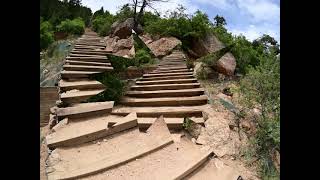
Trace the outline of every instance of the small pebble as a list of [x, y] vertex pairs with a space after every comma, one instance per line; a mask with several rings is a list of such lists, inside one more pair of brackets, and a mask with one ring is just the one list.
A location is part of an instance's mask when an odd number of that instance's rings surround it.
[[78, 150], [78, 154], [80, 151], [81, 150]]
[[100, 142], [96, 143], [99, 145], [100, 145]]
[[102, 140], [105, 142], [108, 140], [104, 139]]

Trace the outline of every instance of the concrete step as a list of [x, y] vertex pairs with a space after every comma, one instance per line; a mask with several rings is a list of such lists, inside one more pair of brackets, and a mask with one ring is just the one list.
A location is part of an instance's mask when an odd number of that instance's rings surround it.
[[192, 75], [179, 75], [177, 76], [171, 76], [157, 77], [143, 78], [139, 80], [142, 81], [151, 81], [164, 80], [168, 80], [181, 79], [194, 78], [194, 76]]
[[76, 104], [70, 107], [63, 108], [59, 108], [56, 110], [56, 114], [60, 120], [67, 117], [70, 120], [82, 118], [91, 116], [102, 115], [106, 115], [106, 114], [111, 112], [113, 107], [114, 103], [113, 101], [107, 101], [105, 102], [100, 102], [86, 103]]
[[190, 72], [179, 72], [177, 73], [166, 73], [152, 74], [145, 74], [142, 76], [147, 78], [156, 77], [160, 77], [167, 76], [165, 77], [172, 76], [187, 75], [191, 75], [194, 73]]
[[113, 69], [113, 67], [107, 66], [96, 66], [80, 65], [69, 65], [65, 64], [64, 66], [63, 64], [63, 69], [67, 71], [86, 71], [97, 72], [101, 72], [112, 71]]
[[[124, 179], [140, 179], [138, 174], [133, 177], [128, 175], [122, 175], [118, 172], [109, 175], [103, 174], [105, 172], [110, 173], [107, 171], [120, 168], [132, 162], [136, 162], [143, 157], [147, 157], [165, 147], [171, 146], [175, 148], [173, 139], [169, 131], [164, 122], [160, 124], [155, 122], [156, 125], [151, 126], [146, 133], [141, 133], [135, 130], [128, 130], [123, 133], [119, 133], [111, 137], [107, 137], [108, 141], [99, 141], [99, 145], [91, 143], [87, 143], [81, 146], [78, 146], [77, 149], [73, 148], [59, 148], [50, 155], [48, 162], [54, 170], [48, 176], [49, 179], [85, 179], [89, 178], [98, 179]], [[93, 177], [96, 175], [102, 175], [101, 177]], [[116, 175], [116, 177], [110, 177], [108, 176]], [[73, 153], [73, 157], [69, 155]], [[57, 163], [50, 163], [55, 162]]]
[[181, 66], [169, 67], [165, 68], [167, 67], [158, 67], [157, 70], [175, 70], [184, 69], [188, 69], [186, 65]]
[[64, 91], [68, 91], [73, 89], [82, 90], [95, 89], [99, 89], [106, 88], [103, 84], [98, 81], [94, 80], [88, 80], [72, 81], [60, 80], [59, 83], [60, 90], [64, 92]]
[[68, 56], [67, 58], [66, 56], [66, 60], [78, 61], [91, 62], [97, 62], [106, 63], [110, 61], [106, 58], [108, 57], [101, 56], [97, 56], [83, 57], [72, 57]]
[[136, 84], [139, 85], [149, 85], [166, 84], [179, 84], [192, 83], [196, 83], [197, 81], [198, 80], [194, 78], [190, 78], [188, 79], [175, 79], [163, 80], [147, 81], [136, 81]]
[[131, 86], [131, 90], [138, 91], [148, 91], [165, 90], [172, 90], [187, 89], [198, 88], [200, 87], [200, 83], [187, 83], [183, 84], [166, 84], [148, 85], [139, 85]]
[[103, 66], [103, 67], [107, 66], [111, 67], [111, 63], [108, 63], [94, 62], [78, 61], [70, 60], [66, 60], [65, 63], [71, 65], [81, 65], [96, 66]]
[[[96, 117], [81, 121], [73, 122], [67, 124], [66, 127], [62, 128], [55, 132], [46, 136], [46, 142], [49, 148], [64, 147], [77, 145], [88, 142], [117, 133], [130, 128], [137, 126], [137, 118], [136, 113], [130, 113], [124, 117], [106, 116]], [[109, 129], [107, 125], [109, 121], [115, 118], [122, 120], [110, 128]], [[84, 128], [77, 129], [82, 126]], [[93, 123], [97, 123], [94, 126]]]
[[98, 89], [96, 90], [89, 90], [73, 92], [67, 92], [60, 94], [60, 97], [61, 101], [62, 101], [69, 104], [76, 103], [80, 103], [84, 101], [85, 101], [91, 97], [100, 93], [104, 91], [106, 89]]
[[[170, 130], [179, 130], [183, 129], [184, 118], [164, 118], [165, 121], [167, 125]], [[139, 117], [138, 120], [138, 127], [143, 130], [149, 128], [156, 119], [155, 117], [153, 118], [145, 118]], [[193, 119], [197, 124], [204, 125], [204, 121], [203, 118], [193, 118]]]
[[70, 53], [69, 56], [72, 57], [107, 57], [103, 55], [96, 55], [82, 54], [78, 54]]
[[178, 70], [155, 70], [151, 72], [148, 73], [150, 74], [154, 74], [167, 73], [171, 73], [186, 72], [194, 72], [188, 69], [180, 69]]
[[82, 42], [78, 42], [74, 45], [86, 45], [93, 46], [104, 47], [107, 45], [100, 43], [88, 43]]
[[71, 53], [74, 54], [78, 54], [93, 55], [99, 55], [103, 56], [109, 54], [109, 53], [108, 51], [104, 51], [90, 50], [72, 50]]
[[208, 99], [206, 95], [199, 95], [201, 96], [183, 97], [175, 97], [155, 98], [134, 98], [126, 97], [122, 98], [121, 103], [122, 104], [128, 106], [133, 106], [137, 107], [142, 106], [191, 106], [202, 105], [207, 104]]
[[204, 94], [204, 89], [202, 88], [193, 88], [195, 89], [190, 89], [172, 90], [167, 90], [149, 91], [128, 91], [126, 92], [126, 96], [130, 97], [141, 98], [151, 98], [170, 97], [186, 97], [195, 96], [199, 96]]
[[82, 78], [87, 78], [91, 75], [100, 73], [101, 72], [87, 71], [67, 71], [63, 70], [62, 72], [61, 70], [61, 78], [63, 79], [67, 79]]
[[174, 107], [170, 106], [165, 106], [163, 107], [119, 107], [113, 108], [112, 113], [112, 114], [119, 115], [126, 115], [132, 112], [136, 112], [138, 117], [158, 117], [162, 115], [165, 117], [183, 117], [181, 118], [188, 117], [202, 117], [202, 111], [203, 107], [201, 106], [178, 106]]

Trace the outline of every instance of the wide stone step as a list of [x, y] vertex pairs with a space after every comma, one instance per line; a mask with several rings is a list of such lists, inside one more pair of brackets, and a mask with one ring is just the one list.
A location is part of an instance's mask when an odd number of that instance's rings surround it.
[[145, 74], [142, 76], [147, 78], [148, 76], [149, 78], [152, 77], [159, 77], [168, 76], [172, 76], [187, 75], [191, 75], [194, 73], [190, 72], [180, 72], [176, 73], [165, 73], [151, 74]]
[[181, 118], [188, 117], [203, 117], [202, 112], [203, 107], [201, 106], [177, 106], [175, 107], [169, 106], [165, 107], [121, 107], [113, 108], [112, 113], [112, 114], [119, 115], [126, 115], [132, 112], [136, 112], [138, 117], [158, 117], [162, 115], [165, 117], [183, 117]]
[[173, 62], [166, 62], [164, 63], [159, 63], [158, 67], [159, 65], [159, 67], [166, 66], [181, 66], [186, 64], [183, 62], [175, 62], [177, 63]]
[[[74, 122], [69, 124], [68, 123], [66, 127], [46, 136], [46, 142], [49, 148], [72, 146], [95, 140], [104, 137], [108, 136], [133, 127], [137, 126], [137, 118], [136, 113], [132, 113], [124, 117], [117, 117], [121, 120], [110, 129], [107, 125], [109, 120], [116, 118], [114, 116], [107, 116], [95, 117], [91, 119], [87, 119], [82, 121]], [[81, 129], [76, 129], [80, 127], [84, 127]], [[97, 125], [93, 125], [94, 122]]]
[[72, 57], [68, 56], [67, 58], [66, 56], [66, 60], [78, 61], [91, 62], [101, 62], [106, 63], [110, 61], [106, 58], [108, 57], [101, 56], [97, 56], [83, 57]]
[[131, 86], [131, 90], [138, 91], [147, 91], [164, 90], [170, 90], [187, 89], [198, 88], [200, 87], [200, 83], [187, 83], [183, 84], [166, 84], [148, 85], [139, 85]]
[[101, 72], [87, 71], [67, 71], [63, 70], [62, 72], [61, 70], [61, 78], [63, 79], [67, 79], [82, 78], [87, 78], [91, 76], [89, 75], [97, 74]]
[[93, 55], [103, 55], [101, 56], [109, 54], [111, 52], [105, 51], [96, 51], [94, 50], [90, 51], [78, 50], [74, 50], [70, 52], [73, 54], [78, 54]]
[[181, 66], [169, 67], [159, 67], [155, 70], [175, 70], [184, 69], [188, 69], [186, 65]]
[[150, 74], [154, 74], [167, 73], [171, 73], [186, 72], [194, 72], [188, 69], [181, 69], [179, 70], [155, 70], [151, 72], [148, 73]]
[[60, 94], [60, 100], [66, 103], [79, 103], [85, 101], [91, 97], [100, 93], [104, 91], [106, 89], [99, 89], [97, 90], [89, 90], [73, 92], [67, 92]]
[[195, 77], [192, 75], [179, 75], [177, 76], [169, 76], [157, 77], [143, 78], [138, 80], [143, 81], [152, 81], [163, 80], [167, 80], [182, 79], [186, 79], [190, 78], [191, 79]]
[[197, 79], [193, 78], [188, 78], [186, 79], [177, 79], [167, 80], [163, 80], [147, 81], [136, 81], [136, 84], [139, 85], [149, 85], [166, 84], [178, 84], [193, 83], [197, 82]]
[[111, 63], [108, 63], [94, 62], [78, 61], [70, 60], [66, 60], [65, 63], [71, 65], [81, 65], [96, 66], [107, 66], [111, 67]]
[[59, 86], [61, 91], [68, 91], [73, 89], [82, 90], [95, 89], [99, 89], [106, 88], [103, 84], [98, 81], [92, 80], [88, 80], [72, 81], [60, 80], [59, 82]]
[[[120, 133], [109, 138], [107, 136], [107, 141], [101, 141], [98, 145], [91, 143], [87, 143], [82, 146], [78, 146], [77, 149], [67, 148], [60, 148], [66, 150], [59, 151], [59, 149], [51, 154], [49, 159], [49, 164], [55, 164], [51, 166], [55, 169], [48, 174], [49, 179], [85, 179], [89, 178], [96, 179], [140, 179], [142, 173], [132, 176], [126, 175], [122, 176], [120, 172], [111, 173], [109, 176], [109, 170], [113, 171], [128, 164], [137, 162], [141, 158], [147, 157], [155, 152], [159, 151], [168, 146], [175, 148], [173, 139], [168, 129], [163, 121], [163, 125], [158, 123], [155, 127], [151, 126], [146, 133], [141, 133], [137, 131], [129, 130], [124, 133]], [[77, 152], [71, 157], [67, 155], [73, 152]], [[149, 177], [148, 173], [144, 173], [144, 177]], [[95, 177], [95, 175], [99, 175], [101, 177]], [[127, 174], [128, 172], [121, 170]], [[71, 164], [68, 166], [65, 164]], [[50, 163], [51, 162], [57, 162], [55, 163]]]
[[95, 66], [79, 65], [69, 65], [65, 64], [64, 66], [63, 64], [63, 69], [69, 71], [90, 71], [99, 72], [112, 71], [113, 69], [113, 67], [107, 66]]
[[84, 45], [95, 46], [104, 47], [107, 45], [100, 43], [88, 43], [82, 42], [78, 42], [74, 45]]
[[135, 107], [144, 106], [189, 106], [202, 105], [207, 104], [207, 99], [208, 99], [206, 95], [200, 95], [202, 96], [184, 97], [179, 97], [151, 98], [134, 98], [126, 97], [122, 98], [121, 103], [122, 104], [128, 106], [137, 106]]
[[94, 50], [98, 49], [103, 50], [104, 48], [103, 47], [91, 46], [87, 46], [77, 45], [79, 46], [74, 46], [74, 50]]
[[[181, 130], [183, 128], [184, 118], [169, 118], [165, 117], [164, 119], [169, 129], [174, 130]], [[156, 119], [157, 118], [145, 118], [139, 117], [138, 120], [138, 125], [139, 129], [145, 129], [149, 128]], [[204, 121], [203, 118], [194, 118], [191, 120], [195, 121], [195, 123], [202, 125], [204, 125]]]
[[86, 103], [76, 104], [70, 107], [62, 108], [58, 108], [56, 111], [56, 115], [57, 115], [59, 119], [66, 118], [66, 117], [70, 120], [82, 118], [92, 116], [100, 115], [104, 115], [111, 112], [114, 104], [114, 101], [107, 101], [105, 102], [100, 102]]
[[167, 90], [149, 91], [130, 91], [126, 92], [126, 96], [130, 97], [143, 98], [150, 98], [169, 97], [186, 97], [203, 95], [204, 93], [204, 89], [202, 88], [196, 88], [194, 89], [190, 89], [172, 90]]
[[103, 55], [97, 55], [83, 54], [76, 54], [70, 53], [69, 56], [72, 57], [107, 57]]

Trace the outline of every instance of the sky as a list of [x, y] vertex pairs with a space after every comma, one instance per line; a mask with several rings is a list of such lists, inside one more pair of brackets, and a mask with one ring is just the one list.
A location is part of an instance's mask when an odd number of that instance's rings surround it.
[[[217, 14], [224, 17], [227, 23], [226, 27], [228, 31], [235, 35], [244, 35], [247, 39], [251, 41], [259, 37], [264, 34], [267, 34], [273, 37], [280, 43], [280, 0], [169, 0], [169, 2], [155, 2], [153, 7], [155, 7], [160, 13], [164, 14], [168, 10], [173, 10], [180, 4], [187, 8], [187, 14], [193, 14], [198, 9], [207, 14], [212, 22], [214, 18]], [[121, 5], [133, 2], [130, 0], [82, 0], [82, 4], [90, 8], [94, 12], [103, 6], [104, 10], [107, 10], [114, 15]]]

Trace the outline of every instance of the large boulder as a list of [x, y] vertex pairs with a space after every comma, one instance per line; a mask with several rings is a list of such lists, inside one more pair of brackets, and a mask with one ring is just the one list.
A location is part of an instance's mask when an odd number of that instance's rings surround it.
[[147, 34], [139, 35], [139, 37], [145, 44], [149, 44], [149, 43], [153, 42], [153, 40], [151, 36], [152, 35], [145, 33]]
[[198, 38], [194, 38], [193, 37], [191, 45], [192, 43], [191, 49], [193, 53], [192, 54], [193, 56], [198, 57], [204, 56], [208, 54], [219, 50], [225, 47], [222, 42], [220, 42], [218, 38], [212, 33], [208, 33], [205, 37], [200, 39]]
[[160, 39], [149, 44], [146, 44], [150, 49], [156, 57], [161, 57], [166, 55], [170, 53], [177, 45], [181, 45], [182, 44], [180, 40], [174, 37], [164, 37]]
[[117, 56], [121, 56], [127, 58], [133, 57], [132, 56], [130, 52], [130, 49], [122, 49], [114, 53], [113, 54]]
[[236, 66], [236, 62], [235, 58], [232, 54], [228, 52], [218, 60], [215, 66], [215, 68], [218, 72], [223, 74], [226, 75], [230, 76], [234, 75], [234, 73]]
[[104, 39], [106, 45], [106, 49], [104, 50], [110, 51], [114, 51], [115, 44], [116, 44], [119, 39], [119, 37], [117, 36], [114, 37], [106, 36]]
[[[121, 39], [125, 39], [126, 38], [132, 34], [132, 30], [134, 26], [134, 19], [132, 18], [128, 18], [128, 19], [121, 23], [117, 21], [116, 22], [112, 24], [111, 29], [111, 36], [117, 36]], [[138, 34], [143, 32], [143, 29], [141, 25], [139, 23], [136, 34], [137, 32]]]

